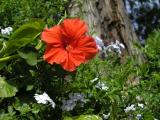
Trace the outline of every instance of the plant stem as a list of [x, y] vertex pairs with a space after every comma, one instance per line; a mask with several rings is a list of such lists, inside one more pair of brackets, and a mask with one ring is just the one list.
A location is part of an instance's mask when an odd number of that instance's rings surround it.
[[43, 41], [39, 40], [38, 44], [35, 46], [36, 50], [40, 50], [40, 49], [42, 46], [42, 42]]
[[20, 57], [19, 56], [17, 53], [16, 55], [12, 55], [7, 57], [1, 58], [0, 57], [0, 62], [4, 62], [14, 58]]

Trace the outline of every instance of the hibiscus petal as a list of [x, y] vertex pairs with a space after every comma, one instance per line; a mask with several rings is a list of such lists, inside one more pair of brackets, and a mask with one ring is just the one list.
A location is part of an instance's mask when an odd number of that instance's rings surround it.
[[70, 59], [69, 58], [69, 54], [68, 57], [66, 57], [64, 62], [62, 63], [61, 64], [63, 68], [64, 69], [68, 71], [73, 71], [77, 68], [76, 67], [72, 60]]
[[59, 26], [55, 26], [49, 29], [46, 29], [42, 32], [41, 39], [48, 44], [52, 44], [52, 46], [57, 47], [62, 46], [61, 35], [61, 27]]
[[77, 44], [77, 48], [75, 49], [82, 51], [85, 55], [86, 59], [88, 60], [92, 58], [97, 54], [98, 50], [95, 40], [91, 37], [90, 36], [86, 36], [78, 40]]
[[84, 21], [81, 20], [77, 18], [75, 19], [65, 19], [61, 25], [62, 29], [62, 33], [67, 39], [68, 37], [70, 41], [72, 38], [72, 40], [79, 39], [81, 39], [79, 38], [87, 32], [87, 26]]
[[79, 66], [80, 64], [85, 62], [85, 58], [84, 54], [80, 51], [76, 50], [71, 50], [69, 53], [69, 59], [76, 65], [74, 66]]
[[43, 57], [47, 62], [51, 64], [55, 63], [59, 64], [65, 61], [66, 58], [64, 57], [67, 57], [67, 53], [64, 49], [60, 48], [52, 48], [49, 46], [48, 46]]

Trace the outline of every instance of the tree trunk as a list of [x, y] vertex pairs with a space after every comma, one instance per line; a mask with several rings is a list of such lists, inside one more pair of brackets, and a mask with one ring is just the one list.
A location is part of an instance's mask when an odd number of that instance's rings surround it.
[[124, 44], [126, 48], [125, 54], [126, 53], [130, 55], [138, 55], [138, 50], [133, 47], [133, 43], [136, 42], [137, 42], [138, 39], [136, 35], [131, 26], [131, 24], [126, 12], [123, 0], [71, 0], [69, 5], [68, 8], [68, 12], [71, 17], [79, 17], [85, 20], [89, 27], [89, 29], [91, 33], [95, 32], [97, 36], [101, 37], [104, 41], [106, 43], [117, 40]]

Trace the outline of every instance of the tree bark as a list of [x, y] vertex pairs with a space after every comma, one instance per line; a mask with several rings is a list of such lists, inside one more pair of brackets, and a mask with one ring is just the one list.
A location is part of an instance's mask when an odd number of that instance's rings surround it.
[[69, 5], [68, 8], [68, 12], [71, 17], [79, 17], [85, 20], [89, 27], [90, 32], [93, 33], [93, 32], [96, 33], [97, 36], [101, 37], [104, 41], [106, 43], [117, 40], [124, 44], [126, 48], [125, 52], [123, 53], [126, 53], [130, 55], [138, 55], [139, 52], [138, 51], [135, 47], [134, 49], [133, 43], [138, 42], [138, 39], [133, 29], [132, 29], [130, 21], [126, 12], [123, 0], [71, 0]]

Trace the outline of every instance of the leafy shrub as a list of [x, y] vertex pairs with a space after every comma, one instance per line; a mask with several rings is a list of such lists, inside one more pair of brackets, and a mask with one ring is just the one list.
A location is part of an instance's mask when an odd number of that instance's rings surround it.
[[24, 23], [34, 18], [40, 18], [42, 19], [50, 26], [58, 22], [61, 17], [63, 16], [65, 8], [65, 4], [67, 3], [67, 0], [54, 0], [56, 1], [48, 0], [1, 0], [0, 3], [0, 17], [1, 21], [0, 22], [0, 26], [5, 27], [14, 25], [14, 27], [18, 27]]
[[[102, 118], [114, 120], [119, 119], [125, 120], [130, 119], [153, 119], [155, 118], [160, 119], [160, 110], [159, 106], [160, 102], [160, 80], [159, 82], [160, 76], [159, 72], [160, 64], [159, 60], [160, 58], [160, 31], [158, 30], [150, 35], [144, 48], [141, 48], [145, 56], [144, 64], [140, 65], [136, 64], [136, 60], [131, 57], [125, 57], [125, 61], [121, 61], [119, 56], [114, 53], [110, 53], [107, 58], [103, 60], [97, 57], [91, 61], [85, 64], [83, 64], [74, 72], [70, 73], [65, 71], [58, 65], [50, 65], [43, 61], [41, 57], [45, 48], [39, 39], [39, 35], [46, 25], [42, 20], [35, 19], [28, 21], [32, 15], [41, 18], [49, 24], [55, 24], [47, 20], [49, 17], [51, 13], [45, 14], [45, 8], [43, 14], [33, 7], [35, 2], [37, 8], [41, 8], [42, 6], [47, 7], [47, 4], [41, 4], [48, 1], [29, 1], [22, 0], [19, 5], [17, 1], [10, 0], [10, 2], [1, 1], [1, 10], [0, 14], [3, 14], [5, 22], [1, 23], [4, 26], [11, 24], [13, 24], [20, 27], [14, 31], [10, 36], [1, 35], [0, 40], [0, 120], [8, 120], [13, 119], [17, 120], [22, 119], [40, 120], [47, 119], [63, 119], [67, 120], [78, 119], [76, 120], [90, 119], [101, 120]], [[55, 110], [51, 106], [36, 103], [34, 96], [35, 93], [42, 93], [46, 91], [56, 104]], [[18, 17], [20, 13], [16, 12], [17, 17], [13, 18], [11, 10], [15, 11], [19, 9], [21, 11], [30, 13], [25, 16]], [[8, 8], [9, 11], [5, 19], [5, 14], [7, 10], [6, 6], [14, 2], [16, 3]], [[30, 4], [32, 9], [25, 10]], [[23, 11], [20, 6], [26, 4]], [[54, 14], [59, 13], [55, 11], [60, 9], [55, 8]], [[28, 22], [21, 26], [21, 24], [26, 21]], [[61, 1], [57, 1], [57, 3], [64, 3]], [[50, 3], [48, 9], [50, 9]], [[61, 13], [64, 9], [63, 7]]]

